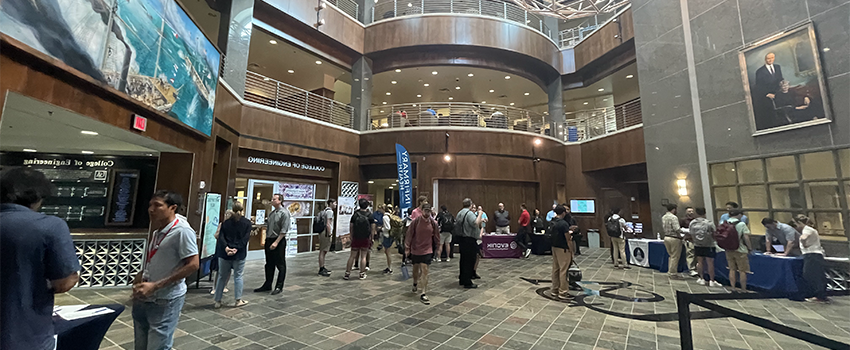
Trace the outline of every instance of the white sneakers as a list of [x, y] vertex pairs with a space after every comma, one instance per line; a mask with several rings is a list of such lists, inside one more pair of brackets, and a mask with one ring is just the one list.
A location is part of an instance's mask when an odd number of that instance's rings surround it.
[[709, 286], [712, 287], [723, 287], [723, 285], [715, 281], [710, 281]]
[[702, 278], [698, 278], [696, 281], [696, 283], [700, 285], [704, 285], [706, 284], [704, 280]]
[[696, 277], [700, 274], [695, 271], [691, 270], [690, 272], [690, 276], [692, 277]]
[[531, 253], [531, 249], [526, 249], [526, 251], [524, 253], [524, 258], [528, 258], [529, 257]]

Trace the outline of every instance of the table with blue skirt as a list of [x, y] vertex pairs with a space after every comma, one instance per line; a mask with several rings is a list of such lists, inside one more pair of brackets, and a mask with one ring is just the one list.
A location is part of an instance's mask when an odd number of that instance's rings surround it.
[[119, 304], [109, 304], [107, 305], [91, 305], [82, 309], [83, 310], [104, 307], [111, 309], [114, 312], [68, 321], [57, 316], [53, 316], [54, 330], [57, 335], [57, 350], [98, 350], [104, 337], [111, 325], [120, 314], [124, 311], [125, 307]]
[[542, 233], [533, 233], [529, 234], [531, 242], [531, 249], [533, 254], [538, 255], [551, 255], [551, 242], [548, 241]]
[[[751, 273], [747, 275], [747, 281], [748, 289], [774, 294], [795, 299], [800, 299], [808, 288], [802, 274], [803, 264], [803, 257], [784, 257], [753, 253], [748, 256]], [[626, 251], [627, 259], [633, 264], [638, 266], [630, 258], [634, 252], [633, 246], [643, 246], [643, 244], [628, 244], [632, 242], [645, 242], [648, 252], [638, 252], [638, 256], [645, 253], [645, 257], [636, 256], [636, 258], [648, 259], [647, 266], [664, 273], [668, 271], [669, 256], [662, 240], [631, 239], [626, 241]], [[717, 247], [718, 251], [714, 261], [715, 280], [725, 285], [729, 285], [728, 276], [729, 272], [725, 251]], [[686, 249], [682, 246], [682, 254], [679, 261], [678, 272], [688, 271], [686, 260]]]

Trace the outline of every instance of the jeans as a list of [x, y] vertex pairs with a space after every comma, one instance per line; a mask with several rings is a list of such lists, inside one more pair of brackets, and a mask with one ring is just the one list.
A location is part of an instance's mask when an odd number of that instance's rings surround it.
[[803, 267], [803, 276], [808, 285], [809, 289], [806, 297], [816, 297], [822, 300], [826, 299], [826, 289], [827, 283], [824, 269], [825, 260], [823, 255], [818, 253], [809, 253], [803, 255], [804, 262]]
[[458, 242], [460, 255], [459, 270], [459, 283], [465, 286], [473, 285], [472, 278], [475, 273], [475, 264], [479, 248], [476, 239], [472, 237], [460, 237]]
[[575, 251], [576, 255], [580, 255], [581, 254], [580, 250], [580, 246], [582, 239], [582, 235], [577, 233], [578, 234], [575, 234], [571, 237], [575, 244]]
[[285, 260], [286, 240], [281, 240], [275, 250], [270, 249], [271, 244], [276, 240], [267, 238], [264, 247], [266, 263], [265, 264], [265, 281], [263, 285], [264, 288], [271, 288], [274, 281], [275, 270], [279, 270], [277, 281], [275, 284], [275, 289], [283, 289], [286, 272], [286, 262]]
[[669, 237], [664, 237], [664, 244], [669, 255], [668, 266], [668, 275], [676, 275], [678, 272], [678, 267], [681, 254], [683, 246], [682, 240], [677, 238]]
[[219, 271], [216, 282], [214, 301], [220, 302], [222, 298], [222, 294], [231, 273], [231, 269], [233, 270], [234, 278], [234, 290], [235, 300], [240, 300], [243, 292], [243, 273], [246, 260], [225, 260], [219, 257]]
[[135, 300], [133, 303], [132, 316], [134, 324], [135, 350], [168, 350], [172, 348], [173, 342], [173, 335], [178, 323], [181, 310], [185, 300], [185, 295], [170, 300], [162, 299], [158, 299], [153, 302]]

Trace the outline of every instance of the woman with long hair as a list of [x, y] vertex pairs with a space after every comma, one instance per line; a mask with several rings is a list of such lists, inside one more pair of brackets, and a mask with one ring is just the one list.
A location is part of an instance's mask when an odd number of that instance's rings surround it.
[[809, 287], [806, 301], [816, 301], [826, 303], [830, 302], [826, 295], [826, 287], [824, 251], [821, 245], [818, 231], [813, 227], [814, 223], [806, 216], [801, 214], [796, 216], [793, 220], [797, 230], [801, 232], [800, 241], [804, 261], [803, 270], [803, 276]]
[[252, 225], [251, 221], [243, 216], [244, 209], [242, 203], [234, 200], [231, 217], [222, 223], [218, 239], [221, 243], [216, 246], [216, 254], [219, 258], [219, 272], [217, 278], [214, 299], [214, 308], [220, 308], [223, 291], [232, 271], [234, 275], [234, 290], [235, 302], [234, 307], [240, 307], [249, 303], [242, 299], [243, 285], [243, 275], [248, 246]]

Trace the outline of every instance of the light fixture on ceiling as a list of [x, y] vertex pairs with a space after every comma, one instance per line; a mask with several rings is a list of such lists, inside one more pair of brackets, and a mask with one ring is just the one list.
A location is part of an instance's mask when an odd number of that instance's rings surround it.
[[486, 101], [483, 101], [480, 103], [485, 104], [486, 104]]
[[436, 71], [432, 71], [431, 73], [432, 75], [436, 75], [439, 73]]
[[421, 98], [422, 96], [423, 95], [419, 94], [415, 96], [418, 98]]
[[448, 100], [453, 100], [453, 97], [449, 97]]
[[294, 74], [295, 72], [295, 71], [290, 69], [291, 70], [286, 71], [290, 74]]
[[427, 83], [423, 84], [423, 86], [428, 87], [429, 85], [430, 84]]
[[585, 102], [582, 104], [587, 105], [589, 104], [589, 102]]
[[321, 65], [322, 63], [322, 61], [318, 60], [314, 62], [316, 63], [314, 64]]
[[600, 88], [596, 91], [602, 92], [606, 89], [603, 88]]
[[29, 149], [25, 148], [24, 150], [23, 148], [23, 152], [37, 152], [37, 150], [35, 149]]
[[271, 79], [267, 77], [265, 77], [264, 76], [263, 81], [268, 81]]
[[508, 105], [513, 106], [516, 104], [512, 102]]
[[401, 71], [401, 69], [396, 69], [395, 71], [396, 73], [400, 73]]
[[81, 151], [82, 154], [92, 154], [95, 152], [91, 151]]
[[407, 5], [408, 7], [412, 7], [413, 6], [412, 3], [408, 3]]
[[391, 84], [397, 84], [397, 81], [391, 81]]
[[630, 74], [631, 75], [627, 75], [626, 78], [629, 79], [633, 78], [634, 76]]
[[511, 77], [509, 76], [505, 76], [505, 79], [511, 79]]
[[98, 135], [98, 133], [93, 131], [91, 131], [83, 130], [79, 133], [87, 135], [93, 135], [91, 136]]
[[374, 184], [374, 181], [370, 180], [366, 182], [368, 182], [368, 184]]
[[531, 94], [529, 92], [525, 92], [524, 94], [525, 96], [529, 96]]
[[444, 157], [444, 161], [448, 162], [451, 161], [451, 155], [447, 154], [445, 154]]
[[458, 90], [461, 88], [458, 86], [454, 89]]
[[394, 187], [392, 186], [387, 187], [390, 189], [394, 189]]
[[269, 40], [269, 43], [273, 45], [276, 45], [277, 43], [277, 41], [272, 39], [273, 40]]
[[413, 108], [414, 107], [418, 106], [416, 104], [412, 104]]
[[471, 77], [475, 76], [474, 75], [473, 73], [470, 73], [466, 76]]
[[490, 89], [492, 90], [489, 90], [490, 93], [492, 93], [496, 90]]
[[605, 98], [602, 100], [604, 102], [608, 100], [609, 99]]
[[386, 92], [386, 95], [389, 96], [391, 95], [391, 92]]
[[384, 113], [386, 111], [382, 110], [381, 109], [380, 113]]
[[388, 103], [385, 101], [381, 103], [384, 105], [385, 105]]
[[830, 50], [830, 48], [828, 47], [826, 47], [821, 50], [824, 52], [829, 52]]
[[390, 125], [388, 123], [384, 123], [380, 125], [383, 127], [387, 127]]

